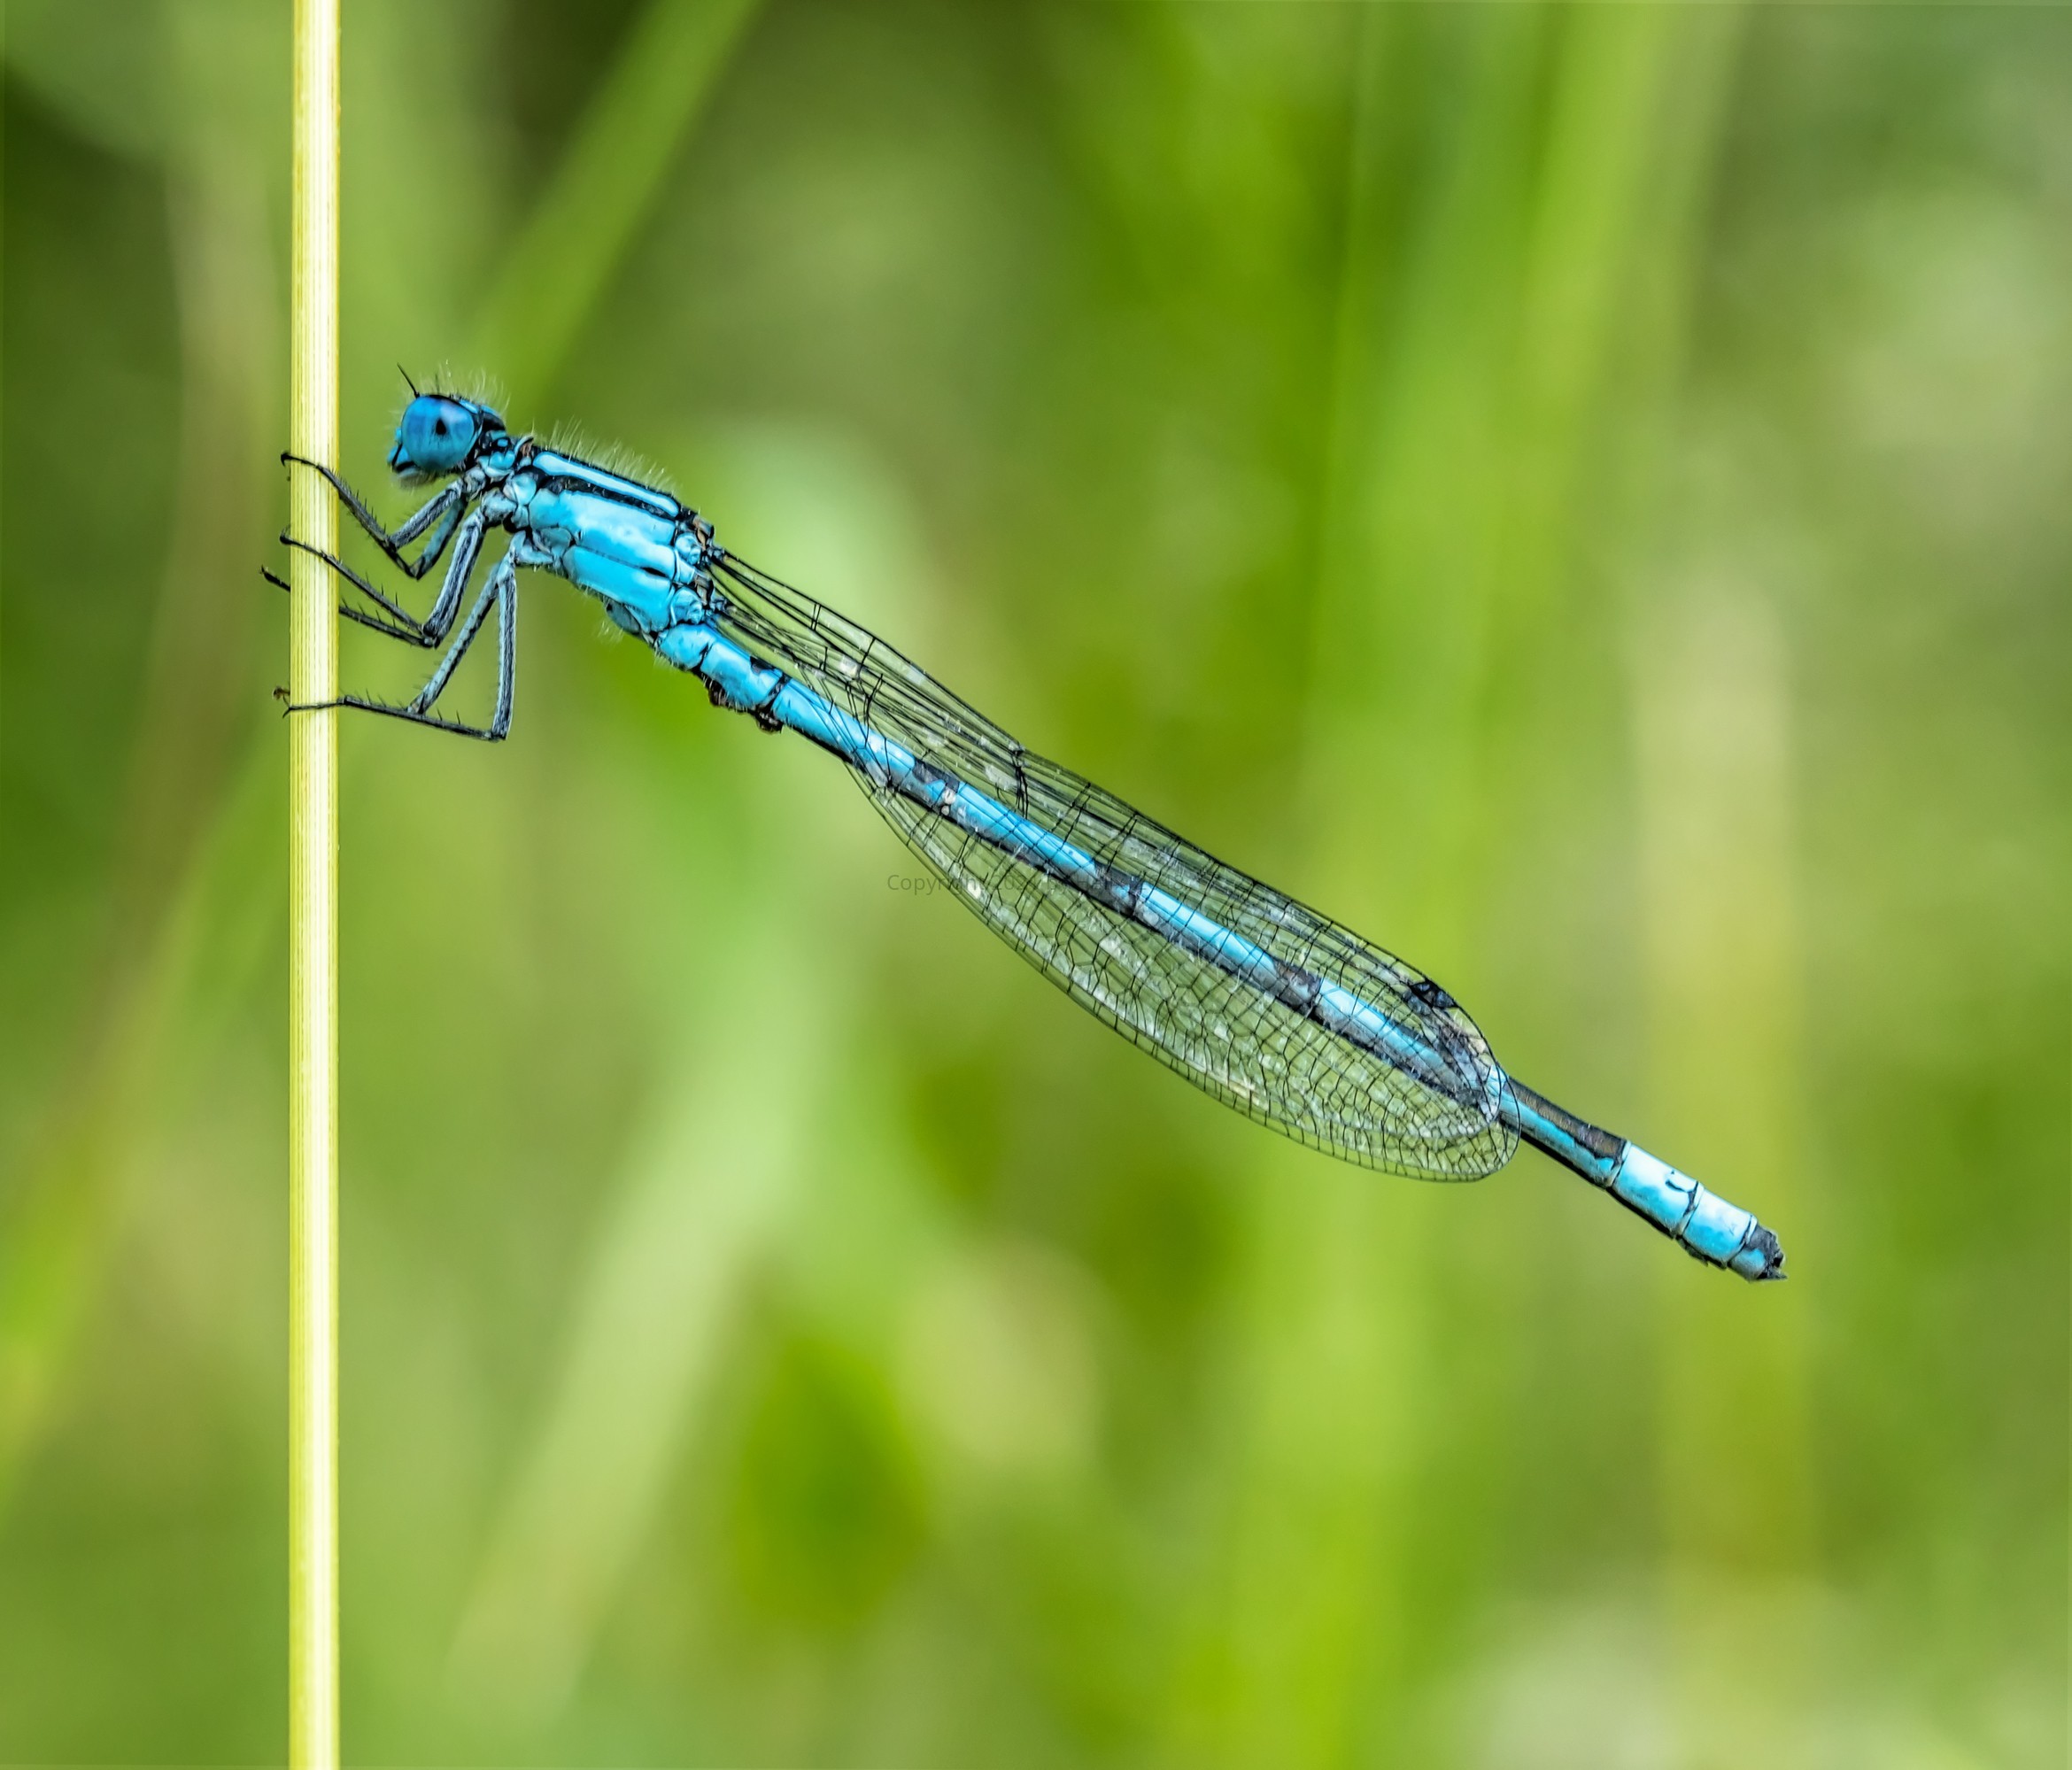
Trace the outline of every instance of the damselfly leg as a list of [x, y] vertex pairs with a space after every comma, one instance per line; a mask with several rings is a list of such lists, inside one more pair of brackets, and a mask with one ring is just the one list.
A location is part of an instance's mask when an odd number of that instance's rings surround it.
[[445, 638], [458, 612], [482, 546], [487, 518], [478, 507], [458, 524], [458, 538], [432, 609], [421, 622], [365, 577], [334, 555], [284, 532], [280, 537], [282, 544], [307, 553], [321, 560], [377, 604], [397, 623], [410, 631], [398, 633], [376, 620], [341, 606], [341, 611], [363, 624], [430, 647]]
[[[279, 538], [283, 545], [311, 555], [344, 578], [350, 584], [375, 603], [390, 619], [370, 613], [343, 600], [336, 606], [342, 616], [390, 638], [426, 648], [435, 647], [440, 638], [376, 586], [336, 557], [284, 533]], [[262, 568], [262, 576], [284, 591], [292, 591], [287, 581], [268, 568]]]
[[[514, 693], [516, 596], [515, 561], [508, 555], [493, 568], [457, 636], [429, 680], [410, 702], [397, 704], [352, 693], [325, 702], [290, 704], [289, 712], [350, 707], [488, 741], [500, 741], [508, 732]], [[421, 622], [362, 575], [329, 553], [283, 533], [281, 541], [317, 559], [378, 606], [381, 615], [341, 601], [338, 611], [346, 618], [390, 638], [428, 649], [441, 644], [452, 628], [481, 551], [487, 520], [480, 507], [462, 516], [463, 503], [452, 487], [417, 512], [393, 533], [384, 530], [340, 477], [318, 466], [345, 506], [390, 558], [413, 577], [420, 577], [451, 541], [454, 543], [434, 607]], [[499, 615], [498, 686], [492, 719], [486, 728], [439, 715], [431, 711], [493, 607]], [[414, 561], [400, 549], [437, 524], [432, 538]], [[290, 587], [282, 577], [267, 569], [263, 576], [284, 591]]]
[[[347, 511], [397, 567], [415, 580], [424, 577], [452, 538], [467, 500], [460, 483], [449, 485], [391, 532], [386, 529], [349, 483], [329, 467], [285, 452], [282, 462], [311, 468], [329, 483]], [[414, 560], [402, 550], [437, 524], [438, 529]]]
[[[501, 741], [508, 733], [514, 701], [517, 587], [514, 564], [507, 555], [491, 572], [461, 629], [430, 678], [408, 703], [395, 704], [351, 693], [326, 702], [290, 704], [289, 712], [320, 710], [329, 707], [364, 710], [490, 742]], [[486, 728], [439, 715], [431, 710], [494, 607], [498, 614], [498, 684], [491, 721]]]

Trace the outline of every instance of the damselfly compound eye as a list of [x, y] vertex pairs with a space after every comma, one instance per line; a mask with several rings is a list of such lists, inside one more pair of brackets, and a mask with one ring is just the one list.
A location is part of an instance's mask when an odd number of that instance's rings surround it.
[[427, 394], [414, 398], [403, 414], [389, 464], [399, 473], [435, 476], [456, 473], [464, 468], [482, 432], [486, 414], [468, 403], [445, 396]]

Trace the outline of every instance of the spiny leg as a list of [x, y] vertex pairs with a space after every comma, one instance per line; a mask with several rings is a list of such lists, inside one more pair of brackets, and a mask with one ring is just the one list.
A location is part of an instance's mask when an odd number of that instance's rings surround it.
[[450, 629], [479, 553], [486, 527], [486, 517], [479, 508], [470, 513], [460, 527], [460, 536], [433, 608], [422, 622], [336, 556], [285, 533], [280, 537], [283, 544], [319, 559], [371, 599], [406, 631], [341, 604], [341, 613], [374, 630], [429, 647], [442, 641]]
[[[390, 533], [348, 483], [329, 467], [285, 452], [281, 460], [310, 468], [327, 480], [346, 509], [395, 565], [416, 580], [425, 576], [452, 538], [468, 498], [460, 483], [448, 486]], [[402, 549], [437, 522], [441, 526], [414, 560], [405, 555]]]
[[[290, 705], [289, 711], [318, 710], [326, 707], [350, 707], [401, 719], [486, 741], [500, 741], [507, 735], [514, 702], [515, 653], [516, 576], [514, 561], [507, 556], [494, 568], [461, 629], [433, 675], [409, 703], [399, 706], [351, 694], [323, 703]], [[499, 672], [495, 709], [487, 729], [437, 715], [430, 712], [494, 606], [499, 613]]]
[[499, 599], [498, 678], [497, 694], [491, 728], [493, 739], [499, 740], [508, 733], [514, 704], [516, 645], [517, 580], [515, 565], [507, 560], [499, 563], [504, 582]]
[[435, 641], [443, 638], [452, 625], [481, 550], [487, 525], [486, 514], [480, 507], [469, 513], [463, 523], [437, 597], [425, 621], [423, 629]]
[[441, 727], [491, 741], [501, 741], [508, 733], [514, 697], [517, 598], [516, 563], [507, 556], [496, 566], [469, 615], [465, 627], [432, 677], [410, 706], [420, 715], [427, 715], [483, 625], [493, 602], [498, 614], [498, 681], [492, 718], [488, 729], [468, 727], [457, 722], [432, 720]]
[[[340, 614], [383, 632], [427, 647], [437, 644], [437, 638], [428, 635], [418, 618], [336, 556], [284, 532], [280, 537], [282, 544], [309, 554], [339, 575], [392, 618], [392, 623], [371, 615], [343, 601], [338, 606]], [[271, 582], [288, 589], [284, 581], [268, 570], [264, 574]]]
[[470, 611], [464, 624], [435, 671], [411, 704], [414, 711], [426, 711], [439, 698], [504, 590], [506, 582], [514, 582], [514, 569], [507, 557], [493, 570]]
[[[437, 645], [437, 639], [426, 634], [413, 618], [406, 617], [407, 624], [391, 623], [343, 601], [336, 606], [340, 615], [388, 637], [426, 648]], [[292, 587], [284, 578], [262, 566], [262, 577], [283, 591], [292, 594]], [[373, 594], [387, 607], [387, 600], [355, 576], [352, 579], [358, 587]], [[317, 556], [341, 571], [345, 569], [336, 561], [320, 553]]]

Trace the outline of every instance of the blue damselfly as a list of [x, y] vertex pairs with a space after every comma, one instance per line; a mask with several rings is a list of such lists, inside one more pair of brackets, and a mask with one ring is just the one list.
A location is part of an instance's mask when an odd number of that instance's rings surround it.
[[[1340, 924], [1218, 861], [1071, 770], [1028, 750], [871, 633], [725, 550], [705, 519], [663, 492], [507, 429], [498, 414], [476, 401], [437, 393], [414, 396], [403, 414], [388, 464], [408, 481], [449, 483], [392, 533], [332, 470], [311, 462], [388, 559], [415, 580], [448, 559], [431, 610], [422, 620], [333, 555], [318, 555], [368, 601], [343, 603], [342, 614], [388, 637], [443, 653], [417, 696], [398, 706], [350, 694], [335, 702], [486, 740], [502, 739], [511, 724], [519, 570], [554, 572], [599, 599], [615, 623], [703, 683], [714, 704], [810, 740], [844, 763], [893, 830], [965, 906], [1081, 1005], [1210, 1094], [1292, 1138], [1350, 1162], [1426, 1179], [1475, 1180], [1503, 1166], [1522, 1138], [1626, 1205], [1701, 1261], [1763, 1280], [1784, 1275], [1778, 1239], [1757, 1220], [1635, 1145], [1578, 1119], [1507, 1075], [1467, 1015], [1437, 983]], [[490, 723], [474, 726], [434, 711], [454, 670], [493, 613], [498, 623], [498, 687]], [[468, 588], [492, 529], [510, 539], [461, 619]]]

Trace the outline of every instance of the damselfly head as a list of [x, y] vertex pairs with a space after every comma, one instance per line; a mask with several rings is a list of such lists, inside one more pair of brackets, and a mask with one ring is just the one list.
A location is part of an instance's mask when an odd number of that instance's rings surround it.
[[405, 408], [388, 460], [391, 469], [408, 480], [441, 477], [464, 471], [485, 439], [503, 433], [502, 421], [495, 412], [473, 401], [441, 394], [419, 394]]

